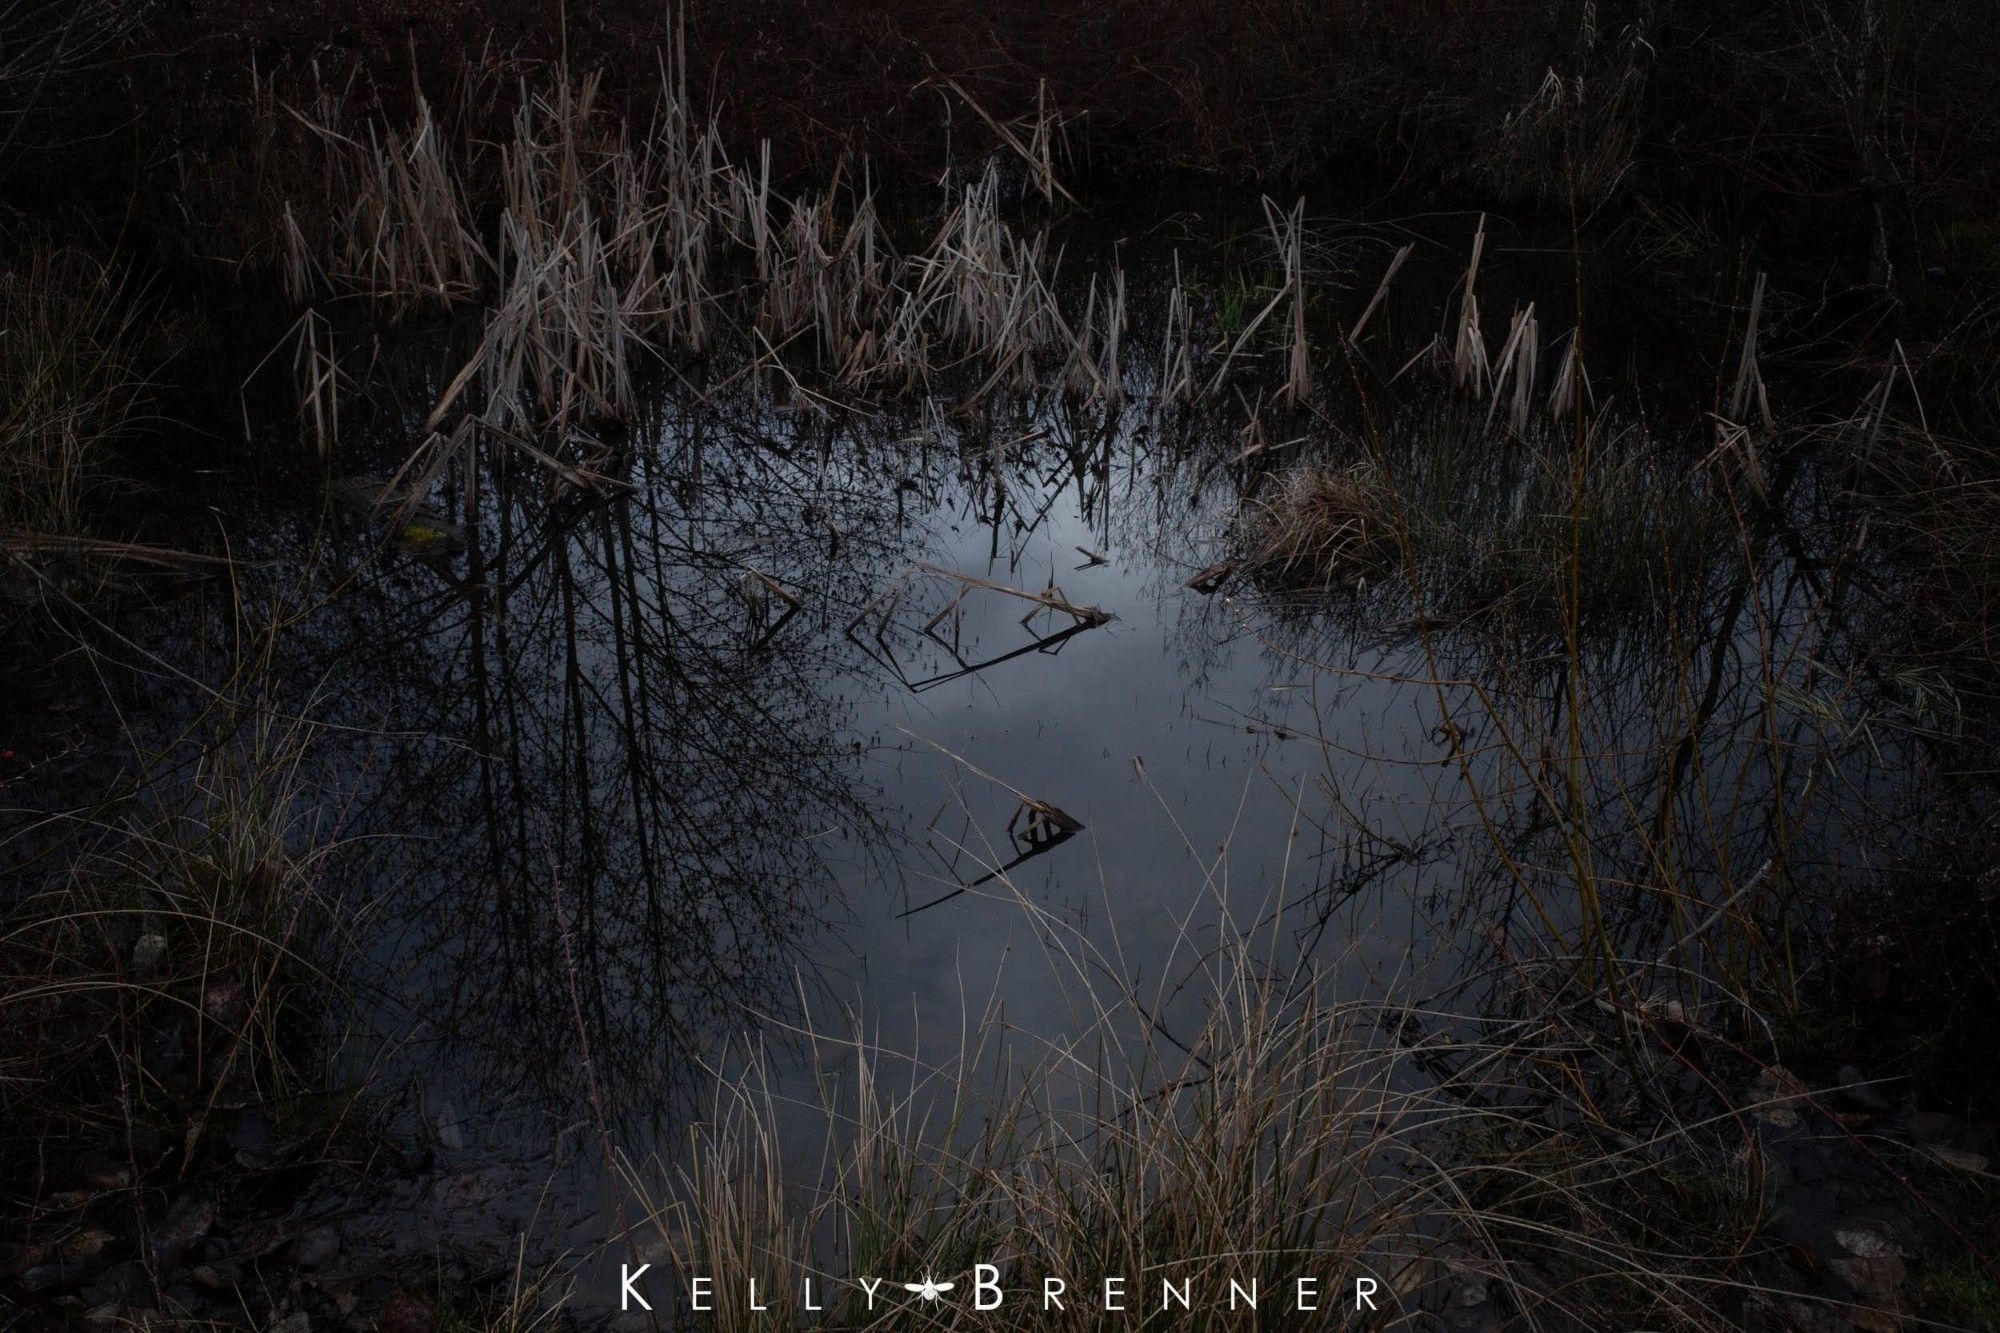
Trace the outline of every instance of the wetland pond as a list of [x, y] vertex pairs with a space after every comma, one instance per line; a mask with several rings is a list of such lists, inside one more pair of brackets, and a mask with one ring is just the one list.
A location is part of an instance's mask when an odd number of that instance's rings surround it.
[[[1462, 393], [1445, 366], [1406, 365], [1451, 318], [1475, 217], [1434, 219], [1352, 368], [1324, 357], [1310, 408], [1273, 409], [1260, 389], [1192, 409], [1158, 402], [1147, 349], [1116, 409], [1049, 393], [829, 407], [773, 373], [656, 378], [620, 442], [616, 484], [582, 497], [525, 460], [440, 470], [419, 511], [379, 506], [453, 363], [445, 337], [414, 336], [386, 352], [398, 391], [351, 415], [325, 461], [297, 449], [298, 419], [275, 394], [249, 394], [245, 421], [263, 459], [156, 491], [148, 530], [167, 546], [225, 546], [237, 567], [100, 608], [80, 632], [116, 700], [119, 744], [168, 766], [192, 727], [226, 750], [303, 719], [312, 736], [293, 832], [342, 849], [324, 873], [354, 953], [325, 1058], [366, 1094], [370, 1125], [405, 1146], [408, 1165], [362, 1195], [307, 1194], [294, 1214], [338, 1218], [347, 1252], [420, 1256], [468, 1246], [583, 1259], [572, 1308], [613, 1312], [627, 1189], [604, 1159], [671, 1160], [725, 1076], [754, 1065], [778, 1102], [809, 1104], [864, 1043], [882, 1053], [884, 1079], [1086, 1048], [1136, 1013], [1171, 1042], [1205, 1020], [1215, 988], [1192, 983], [1245, 938], [1271, 973], [1378, 1013], [1373, 1041], [1419, 1047], [1549, 1003], [1520, 973], [1560, 969], [1587, 945], [1642, 969], [1645, 1005], [1743, 1005], [1766, 976], [1738, 943], [1777, 935], [1716, 930], [1760, 881], [1837, 890], [1913, 836], [1925, 779], [1899, 731], [1908, 692], [1862, 669], [1869, 624], [1896, 581], [1855, 543], [1835, 464], [1791, 441], [1788, 417], [1749, 464], [1715, 443], [1712, 370], [1652, 368], [1654, 343], [1726, 347], [1742, 312], [1719, 298], [1599, 330], [1598, 407], [1587, 430], [1538, 406], [1526, 431], [1508, 431], [1499, 391]], [[1568, 251], [1499, 241], [1488, 248], [1482, 294], [1491, 313], [1530, 289], [1569, 291]], [[1161, 306], [1179, 258], [1158, 238], [1124, 247], [1134, 311]], [[1358, 231], [1337, 317], [1352, 322], [1393, 245]], [[1285, 527], [1346, 496], [1345, 533], [1301, 557]], [[1351, 491], [1397, 495], [1405, 535], [1385, 534]], [[35, 686], [51, 701], [81, 690], [65, 667]], [[1134, 314], [1132, 347], [1157, 347], [1157, 323]], [[802, 1122], [796, 1157], [810, 1175], [818, 1144]], [[1134, 1002], [1107, 1019], [1102, 987]]]

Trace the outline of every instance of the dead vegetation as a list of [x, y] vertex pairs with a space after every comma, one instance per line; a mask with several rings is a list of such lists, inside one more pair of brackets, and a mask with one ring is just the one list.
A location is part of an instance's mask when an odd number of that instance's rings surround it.
[[[483, 345], [439, 400], [436, 418], [476, 396], [508, 424], [625, 418], [631, 410], [629, 375], [642, 356], [689, 359], [711, 351], [721, 332], [743, 330], [766, 356], [809, 361], [836, 386], [915, 388], [964, 361], [998, 381], [1033, 372], [1032, 354], [1055, 349], [1101, 367], [1124, 316], [1115, 296], [1104, 320], [1088, 319], [1074, 332], [1056, 309], [1046, 237], [1021, 235], [1003, 219], [997, 166], [965, 185], [926, 249], [906, 256], [891, 247], [869, 183], [836, 182], [820, 196], [788, 199], [775, 194], [769, 145], [749, 165], [728, 161], [712, 124], [695, 116], [684, 85], [668, 77], [650, 123], [618, 116], [600, 104], [598, 77], [554, 69], [540, 85], [524, 85], [507, 137], [491, 146], [471, 136], [467, 112], [444, 122], [419, 100], [414, 126], [400, 134], [375, 122], [347, 130], [331, 95], [309, 116], [306, 147], [323, 161], [327, 188], [311, 199], [283, 199], [285, 287], [299, 300], [360, 296], [390, 318], [477, 301], [489, 309]], [[298, 128], [274, 113], [265, 132], [297, 143]], [[335, 205], [312, 237], [296, 220]]]
[[1351, 584], [1375, 574], [1398, 553], [1396, 498], [1376, 466], [1362, 461], [1346, 467], [1298, 469], [1277, 480], [1270, 493], [1252, 500], [1241, 519], [1246, 566], [1285, 586]]
[[137, 363], [138, 308], [114, 267], [71, 247], [39, 246], [0, 273], [0, 527], [64, 535], [78, 535], [85, 495], [98, 479], [111, 445], [128, 430], [138, 414], [144, 379]]
[[[1203, 329], [1179, 280], [1168, 290], [1152, 385], [1135, 373], [1130, 285], [1121, 265], [1067, 274], [1046, 219], [1020, 218], [999, 159], [956, 181], [915, 247], [895, 242], [868, 172], [842, 171], [820, 189], [783, 196], [768, 142], [747, 162], [730, 158], [714, 119], [698, 111], [674, 48], [649, 114], [608, 105], [599, 78], [560, 65], [527, 69], [506, 89], [496, 65], [470, 64], [448, 111], [416, 95], [405, 118], [355, 106], [356, 90], [316, 85], [290, 102], [259, 82], [250, 146], [233, 158], [183, 164], [188, 198], [234, 190], [230, 243], [251, 262], [274, 267], [293, 301], [306, 306], [293, 354], [311, 437], [325, 443], [345, 377], [319, 312], [358, 303], [380, 324], [475, 314], [480, 336], [435, 392], [418, 450], [401, 478], [410, 497], [476, 446], [523, 452], [559, 485], [602, 490], [616, 466], [613, 438], [633, 420], [636, 384], [661, 375], [687, 374], [712, 391], [748, 381], [798, 411], [822, 413], [908, 395], [949, 396], [966, 412], [1003, 397], [1058, 396], [1109, 415], [1149, 387], [1154, 417], [1269, 380], [1281, 408], [1303, 410], [1314, 394], [1308, 287], [1322, 280], [1303, 200], [1286, 210], [1264, 202], [1273, 281], [1260, 311], [1237, 328]], [[1066, 195], [1054, 175], [1055, 112], [1045, 104], [1016, 137], [1032, 188], [1051, 207]], [[482, 111], [502, 94], [515, 109], [491, 135], [482, 129]], [[242, 234], [245, 217], [271, 219], [266, 237]]]
[[[63, 1234], [118, 1208], [139, 1179], [198, 1181], [243, 1106], [265, 1107], [276, 1118], [314, 1120], [324, 1097], [338, 1124], [343, 1089], [321, 1082], [342, 1035], [320, 1023], [337, 1005], [345, 923], [324, 890], [323, 867], [337, 852], [303, 799], [301, 768], [310, 728], [265, 715], [241, 717], [241, 737], [202, 753], [176, 785], [163, 781], [114, 791], [101, 806], [66, 812], [13, 811], [1, 848], [10, 889], [0, 908], [0, 1013], [0, 1107], [7, 1127], [0, 1149], [34, 1235]], [[149, 1259], [178, 1264], [162, 1232]], [[163, 755], [162, 768], [184, 763], [185, 755]]]
[[[1015, 903], [1043, 940], [1050, 987], [1075, 1014], [1061, 1037], [1020, 1030], [990, 1007], [943, 1020], [964, 1034], [957, 1050], [935, 1061], [880, 1043], [865, 1013], [804, 1020], [794, 1033], [818, 1078], [802, 1095], [788, 1092], [759, 1053], [718, 1081], [684, 1147], [623, 1168], [642, 1213], [627, 1243], [675, 1275], [652, 1289], [663, 1302], [683, 1300], [688, 1278], [723, 1273], [710, 1317], [723, 1329], [758, 1327], [749, 1280], [768, 1311], [797, 1311], [807, 1285], [834, 1320], [875, 1328], [918, 1327], [997, 1295], [1007, 1328], [1100, 1328], [1106, 1299], [1140, 1317], [1198, 1329], [1238, 1327], [1249, 1317], [1286, 1327], [1370, 1277], [1385, 1317], [1415, 1322], [1446, 1305], [1486, 1305], [1525, 1320], [1723, 1330], [1763, 1294], [1731, 1257], [1755, 1235], [1763, 1191], [1762, 1158], [1731, 1143], [1737, 1114], [1788, 1113], [1802, 1092], [1778, 1089], [1714, 1120], [1669, 1121], [1627, 1134], [1607, 1109], [1678, 1068], [1666, 1050], [1645, 1049], [1636, 1068], [1616, 1056], [1616, 1026], [1552, 957], [1513, 970], [1523, 1012], [1510, 1018], [1450, 1013], [1434, 999], [1394, 996], [1335, 1002], [1340, 968], [1326, 960], [1276, 965], [1287, 932], [1313, 928], [1308, 909], [1222, 907], [1225, 847], [1177, 928], [1186, 961], [1159, 978], [1128, 979], [1117, 956], [1017, 886], [1003, 865], [970, 890]], [[1653, 1194], [1651, 1181], [1711, 1174], [1700, 1197]], [[951, 1284], [943, 1307], [917, 1295], [919, 1276]]]
[[[1716, 445], [1704, 456], [1665, 444], [1645, 418], [1624, 419], [1597, 401], [1576, 329], [1545, 342], [1532, 300], [1515, 308], [1497, 350], [1484, 327], [1479, 278], [1487, 239], [1484, 217], [1474, 229], [1464, 273], [1442, 329], [1395, 370], [1376, 372], [1365, 416], [1355, 421], [1318, 413], [1290, 462], [1266, 463], [1271, 446], [1259, 416], [1245, 430], [1252, 439], [1232, 460], [1251, 469], [1225, 558], [1194, 576], [1189, 585], [1208, 593], [1243, 573], [1284, 592], [1344, 589], [1414, 578], [1426, 589], [1427, 614], [1455, 618], [1505, 607], [1546, 610], [1573, 605], [1588, 620], [1697, 596], [1706, 580], [1704, 545], [1726, 522], [1717, 498], [1733, 484], [1760, 496], [1766, 487], [1758, 441], [1775, 430], [1757, 364], [1757, 330], [1764, 285], [1759, 279], [1738, 347], [1733, 391], [1725, 410], [1710, 414]], [[1359, 342], [1410, 252], [1399, 248], [1347, 337], [1349, 353], [1365, 363], [1368, 352]], [[1419, 381], [1410, 402], [1396, 396], [1411, 377]], [[1580, 578], [1568, 572], [1578, 551]]]
[[73, 86], [82, 76], [105, 69], [115, 62], [121, 42], [143, 23], [149, 6], [144, 2], [120, 3], [116, 0], [7, 0], [0, 4], [0, 167], [9, 164], [17, 150], [39, 147], [62, 132], [31, 131], [30, 122], [55, 110], [54, 121], [61, 122], [62, 103], [74, 96]]

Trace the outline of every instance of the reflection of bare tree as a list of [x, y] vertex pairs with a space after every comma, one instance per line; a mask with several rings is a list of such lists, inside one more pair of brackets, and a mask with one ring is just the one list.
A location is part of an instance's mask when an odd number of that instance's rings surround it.
[[[407, 930], [392, 963], [418, 974], [419, 1017], [440, 1035], [490, 1051], [547, 1095], [578, 1097], [585, 1054], [619, 1110], [654, 1102], [717, 1035], [795, 999], [809, 944], [842, 910], [842, 880], [877, 859], [882, 827], [855, 768], [861, 749], [834, 697], [855, 653], [836, 629], [872, 567], [903, 540], [881, 512], [894, 498], [893, 478], [806, 464], [808, 442], [761, 432], [731, 438], [725, 419], [677, 413], [665, 405], [628, 494], [588, 508], [548, 504], [533, 478], [485, 472], [455, 479], [444, 500], [466, 534], [463, 553], [446, 562], [365, 556], [323, 608], [289, 635], [300, 675], [330, 675], [345, 715], [369, 726], [372, 831], [399, 836], [381, 848], [387, 912]], [[756, 594], [797, 599], [776, 618]]]
[[[463, 532], [463, 549], [443, 558], [378, 557], [370, 522], [356, 551], [337, 538], [331, 560], [347, 567], [318, 606], [287, 635], [298, 679], [331, 677], [344, 719], [365, 727], [371, 831], [391, 836], [377, 857], [389, 913], [405, 930], [389, 963], [416, 975], [399, 991], [422, 999], [418, 1015], [440, 1040], [489, 1052], [494, 1078], [525, 1077], [540, 1096], [579, 1097], [586, 1054], [615, 1109], [636, 1109], [672, 1092], [674, 1075], [753, 1014], [783, 1011], [824, 949], [808, 948], [843, 911], [842, 884], [895, 878], [883, 854], [889, 816], [864, 788], [842, 694], [909, 689], [911, 665], [845, 632], [925, 551], [934, 523], [968, 523], [991, 532], [986, 570], [930, 573], [942, 602], [915, 616], [915, 634], [951, 672], [1005, 668], [1020, 651], [1046, 651], [1110, 618], [1021, 578], [1023, 548], [1058, 508], [1073, 504], [1091, 530], [1108, 532], [1112, 482], [1140, 465], [1105, 414], [1033, 405], [952, 421], [930, 409], [887, 418], [787, 416], [751, 392], [658, 397], [640, 430], [627, 489], [594, 505], [547, 498], [538, 474], [510, 473], [504, 459], [444, 478], [434, 522]], [[1021, 640], [991, 654], [972, 645], [982, 620], [1000, 617]], [[1037, 824], [1024, 834], [1039, 853], [1062, 841]]]

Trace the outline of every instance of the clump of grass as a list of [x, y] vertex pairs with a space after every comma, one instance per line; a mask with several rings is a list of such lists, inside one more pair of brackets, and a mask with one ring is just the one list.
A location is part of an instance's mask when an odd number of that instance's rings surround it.
[[1969, 1256], [1954, 1255], [1926, 1265], [1918, 1284], [1918, 1295], [1925, 1313], [1952, 1326], [1988, 1333], [2000, 1329], [2000, 1281]]
[[1247, 566], [1283, 587], [1332, 586], [1375, 574], [1397, 554], [1398, 514], [1392, 485], [1375, 464], [1366, 461], [1342, 467], [1308, 465], [1279, 477], [1271, 495], [1250, 501], [1239, 521]]
[[538, 1269], [527, 1263], [524, 1244], [517, 1248], [515, 1260], [504, 1276], [483, 1284], [441, 1280], [436, 1286], [434, 1300], [408, 1288], [392, 1297], [404, 1322], [426, 1327], [425, 1318], [433, 1319], [436, 1333], [526, 1333], [571, 1327], [562, 1310], [572, 1291], [572, 1282], [554, 1270]]
[[[958, 1067], [899, 1077], [900, 1057], [858, 1042], [849, 1048], [844, 1072], [825, 1081], [823, 1112], [837, 1147], [801, 1201], [790, 1173], [804, 1165], [782, 1152], [784, 1108], [758, 1072], [724, 1085], [676, 1175], [676, 1200], [654, 1213], [659, 1239], [682, 1272], [756, 1276], [765, 1292], [797, 1293], [808, 1275], [838, 1317], [860, 1324], [921, 1313], [900, 1282], [930, 1272], [969, 1292], [975, 1263], [994, 1263], [1012, 1296], [1003, 1311], [1010, 1327], [1093, 1327], [1096, 1289], [1104, 1277], [1123, 1277], [1134, 1308], [1157, 1309], [1163, 1281], [1192, 1285], [1195, 1327], [1216, 1326], [1232, 1278], [1274, 1305], [1290, 1301], [1297, 1278], [1317, 1279], [1330, 1300], [1341, 1276], [1405, 1263], [1397, 1209], [1369, 1207], [1374, 1118], [1396, 1100], [1350, 1035], [1361, 1014], [1286, 1005], [1266, 994], [1199, 1036], [1183, 1079], [1147, 1065], [1158, 1052], [1108, 1051], [1101, 1071], [1086, 1053], [1052, 1054], [1045, 1067], [985, 1090], [981, 1067], [993, 1052], [969, 1048]], [[723, 1294], [717, 1327], [751, 1327], [755, 1322], [740, 1291]], [[1065, 1281], [1069, 1312], [1040, 1310], [1044, 1274]], [[873, 1319], [852, 1278], [891, 1278]]]
[[47, 114], [57, 92], [77, 76], [109, 64], [121, 39], [139, 24], [146, 6], [122, 4], [112, 0], [11, 0], [0, 8], [0, 161], [11, 157], [11, 151], [32, 141], [21, 133], [30, 119]]
[[137, 311], [114, 267], [73, 248], [37, 245], [17, 264], [0, 273], [0, 526], [68, 536], [80, 530], [85, 498], [111, 444], [135, 421], [144, 384], [136, 362]]
[[[1205, 1023], [1171, 1036], [1135, 995], [1110, 1001], [1095, 1032], [1123, 1036], [1053, 1047], [1023, 1068], [1001, 1052], [1016, 1036], [995, 1019], [977, 1025], [956, 1062], [927, 1067], [861, 1039], [812, 1038], [823, 1074], [818, 1101], [802, 1106], [777, 1095], [763, 1063], [721, 1082], [683, 1157], [627, 1170], [635, 1191], [653, 1196], [647, 1252], [686, 1280], [715, 1274], [715, 1328], [768, 1327], [750, 1305], [749, 1278], [773, 1308], [795, 1312], [804, 1283], [843, 1326], [918, 1327], [934, 1312], [901, 1286], [926, 1274], [953, 1282], [962, 1308], [982, 1270], [1002, 1287], [1007, 1327], [1060, 1329], [1101, 1327], [1103, 1279], [1120, 1279], [1129, 1309], [1198, 1329], [1240, 1327], [1245, 1312], [1228, 1308], [1230, 1283], [1261, 1293], [1267, 1318], [1284, 1327], [1303, 1280], [1329, 1310], [1357, 1275], [1376, 1278], [1382, 1308], [1405, 1320], [1455, 1297], [1469, 1279], [1502, 1311], [1592, 1323], [1619, 1314], [1653, 1327], [1729, 1328], [1729, 1266], [1762, 1224], [1755, 1171], [1736, 1170], [1699, 1129], [1673, 1128], [1621, 1149], [1601, 1110], [1586, 1103], [1537, 1105], [1547, 1081], [1522, 1075], [1544, 1061], [1568, 1064], [1580, 1046], [1564, 1020], [1462, 1038], [1449, 1018], [1294, 994], [1301, 979], [1238, 972], [1256, 955], [1230, 949]], [[1064, 1283], [1065, 1308], [1049, 1309], [1042, 1299], [1046, 1278]], [[786, 1144], [823, 1144], [818, 1165]], [[860, 1283], [886, 1278], [871, 1307]]]
[[1595, 630], [1660, 611], [1679, 614], [1696, 605], [1705, 587], [1711, 535], [1726, 528], [1727, 513], [1690, 464], [1676, 464], [1640, 425], [1580, 443], [1568, 435], [1545, 436], [1514, 456], [1490, 456], [1448, 493], [1439, 490], [1451, 482], [1426, 468], [1420, 550], [1448, 607], [1477, 608], [1504, 605], [1550, 611], [1573, 606], [1582, 626]]
[[1706, 587], [1712, 535], [1727, 519], [1719, 500], [1690, 464], [1676, 465], [1638, 424], [1579, 442], [1570, 433], [1541, 431], [1498, 448], [1476, 406], [1445, 404], [1410, 413], [1386, 429], [1379, 454], [1343, 462], [1352, 449], [1333, 446], [1332, 457], [1301, 463], [1278, 478], [1270, 493], [1245, 501], [1236, 536], [1245, 566], [1280, 591], [1348, 586], [1398, 568], [1417, 577], [1428, 617], [1454, 620], [1504, 607], [1554, 624], [1555, 613], [1574, 602], [1584, 626], [1594, 629], [1630, 623], [1658, 610], [1687, 610]]
[[1917, 662], [1947, 671], [1977, 697], [1992, 698], [2000, 680], [2000, 512], [2000, 455], [1988, 445], [1930, 429], [1919, 403], [1910, 402], [1905, 371], [1900, 364], [1885, 376], [1859, 417], [1835, 433], [1835, 441], [1850, 459], [1860, 498], [1870, 509], [1875, 542], [1904, 556], [1908, 594], [1899, 601], [1908, 654]]
[[[1760, 1159], [1730, 1142], [1731, 1117], [1631, 1121], [1635, 1083], [1671, 1079], [1679, 1066], [1660, 1057], [1631, 1072], [1614, 1060], [1616, 1024], [1566, 991], [1578, 980], [1558, 956], [1522, 961], [1518, 1015], [1480, 1017], [1385, 994], [1354, 1001], [1326, 961], [1278, 963], [1294, 925], [1282, 910], [1236, 905], [1207, 927], [1182, 919], [1183, 964], [1142, 987], [1078, 928], [1039, 911], [1002, 873], [976, 892], [1013, 900], [1034, 917], [1055, 988], [1078, 1011], [1056, 1037], [1015, 1030], [993, 1008], [964, 1022], [957, 1054], [937, 1063], [883, 1045], [854, 1014], [831, 1031], [808, 1022], [798, 1035], [819, 1082], [801, 1097], [787, 1097], [760, 1051], [739, 1072], [722, 1074], [683, 1151], [625, 1171], [636, 1196], [650, 1201], [637, 1252], [680, 1278], [713, 1277], [717, 1329], [801, 1325], [804, 1282], [840, 1326], [919, 1327], [967, 1310], [983, 1263], [1006, 1295], [998, 1316], [1008, 1328], [1100, 1328], [1103, 1278], [1122, 1278], [1130, 1312], [1196, 1329], [1240, 1327], [1249, 1314], [1228, 1307], [1229, 1283], [1262, 1293], [1261, 1326], [1292, 1326], [1299, 1280], [1317, 1280], [1324, 1313], [1356, 1275], [1376, 1277], [1384, 1318], [1410, 1320], [1475, 1286], [1496, 1312], [1528, 1321], [1701, 1329], [1732, 1327], [1739, 1258], [1763, 1224]], [[944, 1308], [923, 1303], [901, 1285], [928, 1275], [956, 1284]], [[1192, 1290], [1191, 1308], [1162, 1311], [1167, 1285]], [[1064, 1309], [1043, 1303], [1046, 1278], [1065, 1283]], [[775, 1314], [751, 1309], [749, 1278]], [[861, 1281], [883, 1279], [871, 1309]]]
[[315, 1091], [310, 1038], [335, 989], [337, 914], [321, 890], [321, 861], [333, 852], [318, 840], [300, 775], [305, 736], [298, 727], [253, 718], [247, 740], [215, 746], [203, 755], [184, 784], [146, 783], [93, 812], [26, 819], [3, 846], [14, 890], [0, 907], [0, 1152], [14, 1177], [45, 1193], [74, 1186], [63, 1175], [77, 1150], [106, 1150], [140, 1174], [162, 1158], [183, 1172], [221, 1107], [257, 1103], [281, 1110]]

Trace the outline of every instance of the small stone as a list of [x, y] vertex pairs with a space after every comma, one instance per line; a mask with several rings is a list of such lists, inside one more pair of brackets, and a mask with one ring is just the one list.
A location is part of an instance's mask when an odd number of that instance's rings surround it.
[[163, 934], [147, 933], [141, 935], [134, 945], [132, 957], [133, 972], [142, 977], [148, 977], [158, 972], [165, 960], [168, 942]]
[[244, 986], [240, 981], [232, 979], [215, 983], [204, 990], [201, 1001], [201, 1008], [208, 1017], [230, 1030], [238, 1029], [249, 1016]]
[[22, 1290], [30, 1294], [38, 1294], [52, 1290], [64, 1284], [66, 1273], [64, 1266], [59, 1263], [45, 1263], [29, 1268], [20, 1275], [19, 1282]]
[[1970, 1174], [1985, 1174], [1990, 1161], [1985, 1155], [1966, 1151], [1941, 1143], [1933, 1143], [1925, 1146], [1923, 1150], [1928, 1157], [1949, 1168]]
[[152, 1250], [155, 1260], [164, 1266], [176, 1265], [200, 1238], [205, 1236], [215, 1220], [216, 1204], [213, 1196], [204, 1191], [196, 1191], [182, 1196], [173, 1206], [152, 1237]]
[[1837, 1313], [1819, 1303], [1793, 1300], [1787, 1302], [1783, 1310], [1783, 1322], [1776, 1327], [1799, 1330], [1803, 1333], [1852, 1333], [1852, 1325]]
[[290, 1250], [291, 1263], [304, 1267], [315, 1267], [325, 1263], [337, 1256], [340, 1248], [340, 1234], [334, 1226], [320, 1226], [303, 1233], [294, 1242]]
[[1901, 1251], [1894, 1241], [1878, 1230], [1871, 1228], [1854, 1228], [1850, 1229], [1835, 1229], [1835, 1241], [1851, 1255], [1867, 1260], [1900, 1259]]
[[1781, 1066], [1772, 1066], [1761, 1071], [1748, 1093], [1753, 1116], [1776, 1128], [1785, 1129], [1795, 1128], [1800, 1122], [1799, 1099], [1802, 1089], [1795, 1078]]
[[1892, 1292], [1898, 1290], [1907, 1277], [1907, 1267], [1901, 1258], [1891, 1255], [1882, 1257], [1837, 1259], [1829, 1261], [1828, 1267], [1858, 1291], [1866, 1293]]
[[1888, 1114], [1893, 1108], [1887, 1098], [1869, 1082], [1858, 1066], [1848, 1065], [1840, 1067], [1836, 1076], [1838, 1098], [1853, 1109], [1870, 1114]]
[[403, 1288], [391, 1294], [382, 1307], [375, 1325], [377, 1333], [433, 1333], [437, 1326], [436, 1312], [431, 1302], [419, 1292]]
[[87, 1310], [81, 1317], [82, 1327], [92, 1333], [110, 1333], [114, 1330], [138, 1327], [131, 1319], [131, 1312], [124, 1306], [114, 1301], [97, 1305]]
[[295, 1311], [281, 1319], [274, 1318], [267, 1326], [267, 1333], [311, 1333], [310, 1319], [304, 1310]]
[[450, 1102], [445, 1102], [438, 1111], [435, 1120], [435, 1128], [439, 1144], [448, 1150], [459, 1151], [464, 1148], [463, 1122]]
[[1852, 1289], [1860, 1303], [1846, 1314], [1852, 1325], [1865, 1333], [1895, 1333], [1903, 1327], [1907, 1308], [1901, 1291], [1908, 1275], [1901, 1257], [1890, 1254], [1885, 1256], [1861, 1257], [1831, 1260], [1828, 1267]]
[[222, 1291], [235, 1287], [240, 1280], [240, 1265], [225, 1260], [214, 1263], [198, 1265], [191, 1270], [189, 1276], [196, 1286], [211, 1292]]
[[54, 1257], [56, 1250], [53, 1241], [44, 1240], [18, 1246], [10, 1252], [7, 1267], [9, 1272], [17, 1277], [36, 1267], [46, 1264]]
[[85, 1228], [63, 1241], [60, 1247], [62, 1257], [69, 1260], [80, 1260], [94, 1257], [99, 1254], [113, 1238], [110, 1232], [101, 1228]]

